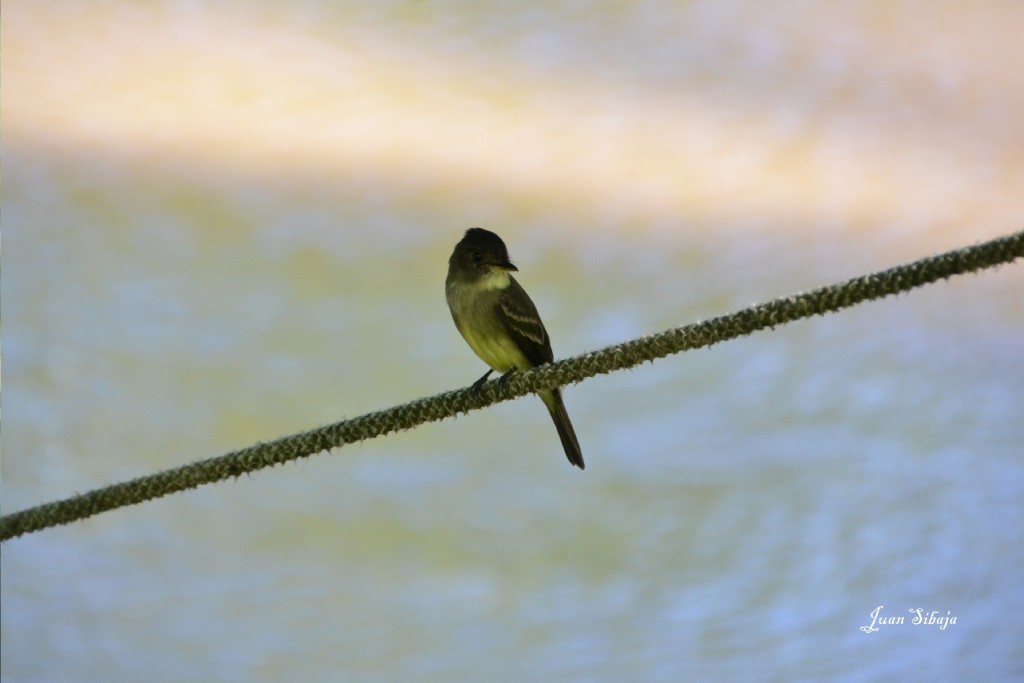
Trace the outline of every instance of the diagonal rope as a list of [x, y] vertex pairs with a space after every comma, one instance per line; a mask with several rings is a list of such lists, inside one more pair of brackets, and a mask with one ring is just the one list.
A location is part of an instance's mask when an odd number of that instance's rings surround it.
[[0, 541], [54, 526], [78, 521], [109, 510], [135, 504], [309, 456], [330, 449], [437, 421], [555, 386], [576, 383], [596, 375], [632, 367], [682, 351], [704, 347], [811, 316], [838, 311], [869, 300], [879, 299], [959, 274], [986, 269], [1024, 257], [1024, 230], [979, 244], [957, 249], [843, 282], [749, 307], [734, 313], [653, 334], [510, 376], [507, 381], [491, 380], [478, 393], [469, 388], [451, 391], [268, 442], [259, 443], [230, 453], [101, 488], [74, 497], [29, 508], [0, 518]]

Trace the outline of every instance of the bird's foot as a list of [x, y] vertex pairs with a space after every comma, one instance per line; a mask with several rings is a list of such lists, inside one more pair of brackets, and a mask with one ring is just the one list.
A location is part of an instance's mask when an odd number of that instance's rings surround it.
[[489, 376], [493, 373], [493, 369], [485, 373], [481, 378], [474, 382], [471, 387], [473, 391], [479, 393], [481, 390], [483, 385], [487, 380]]

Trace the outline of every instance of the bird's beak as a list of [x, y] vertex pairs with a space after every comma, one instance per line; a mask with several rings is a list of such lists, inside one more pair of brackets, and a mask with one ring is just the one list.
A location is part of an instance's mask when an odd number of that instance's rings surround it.
[[492, 267], [499, 270], [508, 272], [512, 271], [517, 272], [518, 268], [507, 259], [502, 262], [492, 264]]

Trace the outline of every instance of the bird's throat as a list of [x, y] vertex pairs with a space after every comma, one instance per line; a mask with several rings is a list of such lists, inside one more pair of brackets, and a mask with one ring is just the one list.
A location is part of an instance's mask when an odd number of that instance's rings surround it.
[[479, 284], [482, 289], [490, 291], [493, 290], [505, 290], [510, 284], [511, 277], [508, 272], [500, 269], [492, 268], [484, 275], [479, 280]]

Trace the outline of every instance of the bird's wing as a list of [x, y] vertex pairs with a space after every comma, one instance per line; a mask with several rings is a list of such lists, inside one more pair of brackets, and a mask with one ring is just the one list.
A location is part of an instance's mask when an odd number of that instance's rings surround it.
[[510, 286], [500, 295], [498, 302], [498, 316], [502, 324], [514, 342], [532, 364], [536, 366], [553, 361], [553, 354], [548, 334], [532, 301], [515, 279], [511, 278]]

